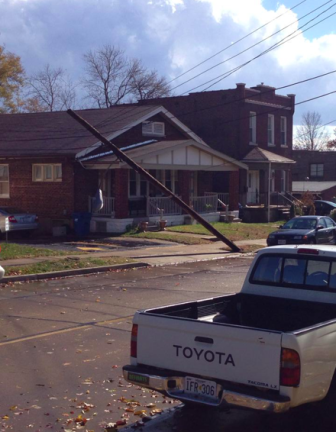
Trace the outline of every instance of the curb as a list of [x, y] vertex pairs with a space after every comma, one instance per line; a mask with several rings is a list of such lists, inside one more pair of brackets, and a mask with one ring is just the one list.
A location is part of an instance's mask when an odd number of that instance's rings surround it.
[[114, 265], [76, 269], [44, 273], [23, 275], [13, 276], [6, 276], [1, 279], [0, 283], [6, 283], [24, 281], [31, 281], [48, 279], [82, 275], [95, 273], [99, 273], [106, 272], [112, 270], [121, 270], [135, 268], [141, 268], [150, 267], [150, 264], [142, 262]]

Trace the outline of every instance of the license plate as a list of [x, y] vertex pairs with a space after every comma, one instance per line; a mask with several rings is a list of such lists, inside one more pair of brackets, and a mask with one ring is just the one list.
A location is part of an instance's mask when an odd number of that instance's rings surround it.
[[286, 244], [286, 240], [278, 240], [278, 244], [281, 245], [282, 245]]
[[187, 376], [184, 382], [184, 389], [185, 393], [201, 396], [208, 397], [208, 398], [217, 399], [217, 386], [216, 382], [201, 379]]
[[136, 383], [141, 384], [148, 385], [149, 383], [149, 377], [145, 376], [130, 372], [128, 372], [128, 380], [129, 380]]

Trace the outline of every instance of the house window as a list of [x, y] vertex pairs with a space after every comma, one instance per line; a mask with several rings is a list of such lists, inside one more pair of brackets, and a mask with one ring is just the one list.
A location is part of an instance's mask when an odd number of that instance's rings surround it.
[[164, 136], [165, 134], [165, 124], [162, 122], [154, 122], [148, 121], [142, 123], [142, 132], [143, 136]]
[[254, 112], [250, 112], [249, 125], [249, 140], [250, 144], [256, 144], [256, 113]]
[[280, 138], [280, 142], [282, 146], [287, 146], [287, 118], [285, 117], [281, 117]]
[[62, 165], [60, 164], [33, 164], [32, 169], [32, 177], [34, 182], [58, 182], [62, 181]]
[[9, 196], [9, 170], [8, 165], [0, 165], [0, 198], [8, 198]]
[[268, 145], [270, 146], [274, 146], [274, 115], [268, 115]]
[[310, 176], [313, 177], [323, 177], [324, 173], [324, 164], [311, 164], [310, 167]]
[[129, 175], [129, 197], [142, 197], [147, 196], [147, 194], [148, 182], [141, 176], [133, 170], [130, 170]]

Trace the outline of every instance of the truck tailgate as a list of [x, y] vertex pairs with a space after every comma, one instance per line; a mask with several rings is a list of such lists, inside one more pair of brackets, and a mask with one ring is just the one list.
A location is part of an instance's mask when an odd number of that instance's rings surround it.
[[203, 321], [157, 316], [146, 313], [139, 313], [135, 321], [138, 325], [137, 363], [150, 366], [227, 381], [273, 389], [279, 389], [279, 379], [281, 348], [281, 332], [266, 331], [252, 328]]

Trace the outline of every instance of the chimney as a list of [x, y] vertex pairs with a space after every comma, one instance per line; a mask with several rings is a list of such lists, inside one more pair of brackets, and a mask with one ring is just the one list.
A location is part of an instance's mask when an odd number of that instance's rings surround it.
[[237, 83], [236, 86], [237, 86], [238, 98], [241, 99], [245, 98], [245, 88], [246, 84], [244, 83]]

